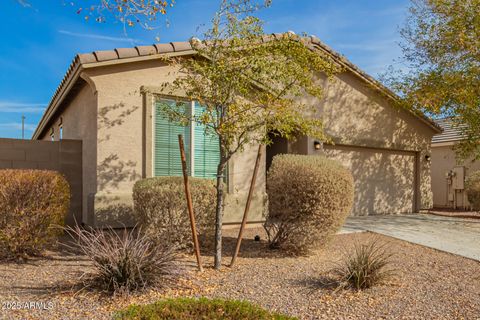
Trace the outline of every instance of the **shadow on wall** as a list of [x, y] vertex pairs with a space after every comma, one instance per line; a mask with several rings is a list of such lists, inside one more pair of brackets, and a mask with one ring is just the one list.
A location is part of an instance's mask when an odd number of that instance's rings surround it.
[[[114, 127], [122, 125], [130, 115], [141, 107], [135, 106], [128, 107], [122, 102], [117, 104], [116, 104], [99, 108], [98, 115], [98, 122], [99, 124], [98, 129], [108, 130]], [[110, 134], [106, 134], [104, 138], [98, 141], [99, 143], [110, 140]]]
[[420, 131], [427, 133], [428, 129], [420, 127], [420, 123], [414, 116], [394, 105], [385, 98], [374, 92], [372, 88], [359, 80], [350, 73], [346, 72], [339, 75], [338, 78], [326, 85], [325, 96], [319, 104], [319, 113], [325, 122], [325, 131], [339, 144], [349, 144], [353, 142], [357, 145], [373, 146], [377, 147], [412, 150], [420, 144], [431, 141], [424, 141], [411, 126], [412, 121], [418, 125]]
[[136, 171], [136, 162], [130, 160], [128, 161], [124, 161], [120, 160], [118, 154], [110, 154], [98, 165], [97, 170], [97, 182], [99, 190], [113, 190], [118, 188], [120, 183], [128, 181], [132, 182], [137, 180], [141, 178], [141, 174]]
[[[135, 113], [141, 108], [137, 106], [128, 106], [122, 102], [109, 106], [99, 108], [98, 116], [99, 130], [101, 134], [98, 139], [99, 149], [102, 150], [102, 144], [108, 142], [104, 148], [107, 149], [112, 149], [115, 144], [119, 150], [102, 155], [103, 159], [98, 158], [97, 169], [97, 192], [94, 199], [95, 225], [98, 226], [108, 225], [114, 227], [132, 226], [134, 224], [133, 217], [132, 189], [130, 185], [142, 178], [141, 171], [138, 167], [137, 162], [129, 158], [129, 150], [122, 147], [122, 138], [127, 130], [122, 127], [127, 123], [131, 124], [134, 118]], [[139, 145], [143, 142], [137, 141]], [[143, 125], [140, 121], [139, 126]]]
[[[225, 200], [225, 210], [224, 223], [237, 223], [242, 220], [245, 207], [253, 173], [257, 156], [258, 146], [248, 146], [243, 152], [235, 154], [229, 163], [228, 172], [228, 195]], [[266, 199], [265, 186], [266, 179], [264, 174], [265, 170], [265, 165], [266, 153], [263, 151], [258, 173], [252, 198], [252, 202], [248, 216], [248, 221], [251, 222], [263, 221], [265, 216], [264, 212]]]
[[410, 213], [414, 211], [415, 169], [415, 163], [416, 159], [414, 153], [406, 153], [383, 151], [335, 146], [324, 149], [327, 156], [336, 159], [351, 170], [355, 181], [355, 186], [354, 205], [352, 209], [352, 215], [359, 216], [374, 214], [391, 214]]
[[115, 195], [97, 195], [95, 201], [96, 201], [95, 208], [95, 226], [100, 227], [107, 226], [115, 228], [132, 227], [136, 225], [136, 224], [132, 202], [132, 194], [117, 194]]
[[[322, 101], [309, 97], [303, 102], [318, 105], [316, 116], [323, 119], [326, 134], [332, 139], [334, 146], [325, 146], [328, 155], [339, 160], [352, 171], [355, 181], [355, 203], [352, 214], [357, 215], [376, 214], [409, 213], [413, 211], [415, 198], [414, 193], [417, 176], [416, 168], [417, 155], [420, 162], [418, 167], [421, 181], [419, 196], [422, 201], [422, 206], [427, 206], [431, 196], [428, 163], [423, 160], [428, 148], [433, 131], [422, 125], [416, 117], [394, 105], [384, 97], [376, 92], [368, 85], [359, 80], [351, 72], [344, 72], [332, 81], [328, 81], [323, 77], [319, 78], [325, 89]], [[411, 152], [387, 151], [382, 149], [409, 150]], [[359, 146], [359, 148], [346, 146]]]

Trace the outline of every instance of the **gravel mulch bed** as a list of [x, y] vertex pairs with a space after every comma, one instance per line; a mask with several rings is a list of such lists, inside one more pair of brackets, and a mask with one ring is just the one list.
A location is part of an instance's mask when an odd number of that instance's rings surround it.
[[[181, 288], [161, 291], [150, 291], [136, 296], [111, 298], [98, 293], [88, 292], [77, 292], [78, 277], [91, 267], [84, 257], [60, 252], [49, 252], [47, 258], [36, 259], [24, 264], [0, 264], [0, 299], [2, 303], [13, 301], [53, 302], [53, 307], [48, 310], [0, 310], [0, 319], [110, 319], [112, 311], [126, 306], [131, 303], [150, 303], [163, 297], [180, 296], [197, 296], [220, 297], [249, 300], [269, 309], [297, 316], [304, 319], [480, 319], [480, 263], [475, 261], [383, 236], [375, 236], [388, 243], [394, 255], [394, 266], [397, 274], [395, 278], [380, 286], [359, 292], [351, 290], [336, 290], [326, 284], [331, 280], [327, 272], [340, 257], [341, 253], [353, 246], [354, 241], [368, 241], [373, 235], [367, 233], [336, 235], [326, 248], [308, 257], [286, 257], [275, 251], [267, 251], [265, 241], [257, 242], [251, 240], [257, 233], [264, 239], [263, 229], [249, 229], [245, 234], [241, 255], [233, 269], [226, 267], [219, 271], [208, 268], [201, 274], [195, 271], [194, 256], [189, 256], [186, 262], [190, 271], [189, 276], [181, 281]], [[224, 264], [230, 263], [229, 254], [233, 249], [237, 230], [225, 230], [224, 247]], [[205, 265], [211, 265], [213, 258], [207, 255], [204, 259]]]
[[473, 211], [457, 210], [446, 208], [435, 208], [427, 211], [426, 212], [426, 213], [435, 215], [451, 217], [465, 218], [480, 219], [480, 211]]
[[[29, 260], [25, 263], [0, 263], [0, 319], [99, 319], [112, 319], [113, 311], [125, 308], [133, 303], [141, 304], [153, 302], [165, 297], [188, 296], [196, 295], [199, 286], [192, 282], [192, 276], [196, 276], [194, 258], [190, 256], [185, 257], [185, 265], [188, 272], [179, 282], [176, 288], [160, 290], [151, 290], [127, 297], [112, 297], [100, 292], [82, 290], [83, 276], [85, 272], [91, 272], [93, 268], [89, 260], [84, 256], [70, 252], [65, 252], [61, 250], [47, 251], [44, 257]], [[39, 308], [29, 304], [38, 303]], [[15, 309], [11, 308], [11, 303], [15, 303]]]

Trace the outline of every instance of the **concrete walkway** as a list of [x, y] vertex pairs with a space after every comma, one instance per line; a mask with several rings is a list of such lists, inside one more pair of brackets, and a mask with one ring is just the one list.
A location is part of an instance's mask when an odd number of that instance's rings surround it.
[[448, 252], [476, 260], [480, 262], [480, 220], [467, 219], [444, 217], [422, 214], [417, 214], [413, 215], [370, 216], [360, 217], [349, 217], [340, 233], [346, 233], [368, 231], [377, 233]]

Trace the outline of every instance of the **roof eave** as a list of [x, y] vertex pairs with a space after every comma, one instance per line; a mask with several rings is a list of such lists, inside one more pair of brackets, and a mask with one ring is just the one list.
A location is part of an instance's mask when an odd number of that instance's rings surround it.
[[[328, 46], [315, 36], [311, 36], [312, 43], [318, 46], [318, 48], [333, 57], [336, 62], [340, 64], [351, 72], [365, 81], [381, 92], [386, 96], [391, 99], [396, 103], [397, 103], [401, 100], [400, 97], [388, 88], [372, 77], [359, 68], [345, 57], [341, 55]], [[424, 115], [420, 115], [411, 110], [403, 109], [411, 114], [433, 129], [434, 132], [439, 133], [443, 132], [443, 129], [431, 119]]]
[[43, 115], [32, 136], [32, 140], [38, 139], [43, 132], [47, 123], [55, 113], [70, 90], [75, 83], [79, 80], [81, 72], [85, 70], [95, 68], [128, 63], [169, 58], [167, 57], [185, 56], [195, 54], [195, 50], [187, 50], [179, 52], [164, 53], [133, 57], [129, 58], [115, 59], [97, 62], [90, 62], [82, 63], [79, 54], [75, 57], [70, 66], [66, 75], [62, 81], [58, 89]]
[[[42, 117], [31, 139], [38, 139], [45, 129], [48, 122], [55, 113], [72, 87], [78, 80], [82, 71], [86, 69], [94, 68], [126, 63], [142, 61], [169, 58], [167, 57], [192, 55], [196, 53], [189, 42], [172, 42], [168, 44], [158, 44], [151, 46], [143, 46], [132, 48], [123, 48], [106, 51], [96, 51], [92, 53], [77, 55], [71, 64]], [[360, 69], [344, 57], [322, 42], [315, 35], [307, 38], [316, 48], [321, 50], [358, 77], [365, 81], [387, 97], [396, 103], [401, 100], [397, 95], [378, 81]], [[435, 132], [440, 134], [443, 130], [435, 122], [424, 115], [417, 114], [411, 110], [405, 109], [405, 110], [431, 128]], [[277, 38], [282, 34], [273, 34], [272, 37]]]
[[75, 58], [70, 67], [69, 70], [73, 70], [62, 80], [62, 85], [55, 94], [54, 97], [43, 114], [41, 119], [34, 132], [32, 136], [32, 140], [38, 139], [44, 130], [46, 125], [52, 116], [56, 111], [68, 92], [69, 92], [71, 88], [77, 81], [82, 70], [82, 65], [79, 63], [77, 58]]

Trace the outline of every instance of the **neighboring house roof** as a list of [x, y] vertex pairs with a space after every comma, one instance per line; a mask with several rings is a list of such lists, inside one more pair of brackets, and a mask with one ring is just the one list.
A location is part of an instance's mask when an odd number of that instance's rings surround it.
[[[154, 59], [170, 55], [185, 55], [196, 54], [189, 42], [173, 42], [169, 43], [157, 44], [147, 46], [138, 46], [131, 48], [117, 48], [113, 50], [99, 51], [76, 55], [55, 92], [31, 139], [37, 139], [45, 129], [47, 124], [56, 111], [68, 92], [81, 77], [80, 72], [84, 69], [92, 67], [100, 67], [106, 65], [117, 63], [123, 63]], [[301, 38], [307, 45], [328, 55], [335, 61], [359, 77], [389, 98], [398, 101], [399, 97], [394, 93], [378, 81], [360, 69], [343, 56], [335, 51], [315, 36]], [[413, 111], [407, 110], [408, 111], [435, 131], [440, 133], [442, 130], [435, 122], [424, 115]], [[276, 38], [283, 37], [281, 32], [263, 36], [263, 42]]]
[[455, 125], [451, 117], [436, 120], [436, 122], [443, 130], [443, 132], [432, 137], [432, 144], [449, 142], [462, 141], [465, 137], [462, 132], [462, 128], [465, 128], [464, 124], [459, 126]]

